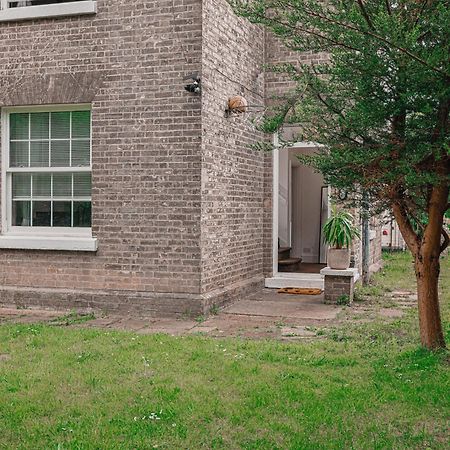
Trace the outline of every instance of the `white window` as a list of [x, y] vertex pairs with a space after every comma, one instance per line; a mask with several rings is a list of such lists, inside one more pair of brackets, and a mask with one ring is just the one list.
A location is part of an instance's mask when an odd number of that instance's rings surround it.
[[[21, 246], [16, 248], [34, 248], [26, 245], [39, 240], [38, 248], [52, 248], [52, 243], [61, 248], [61, 242], [69, 244], [69, 249], [80, 250], [93, 249], [91, 226], [92, 216], [91, 181], [91, 112], [88, 106], [53, 107], [49, 108], [24, 108], [6, 109], [3, 113], [2, 128], [3, 166], [2, 219], [3, 235], [0, 239], [0, 248], [15, 238], [22, 242]], [[43, 244], [40, 238], [50, 238], [49, 242]], [[83, 247], [83, 241], [88, 248]]]
[[66, 16], [86, 14], [96, 14], [96, 1], [92, 0], [0, 0], [0, 21], [17, 20], [29, 19], [45, 17], [51, 17]]

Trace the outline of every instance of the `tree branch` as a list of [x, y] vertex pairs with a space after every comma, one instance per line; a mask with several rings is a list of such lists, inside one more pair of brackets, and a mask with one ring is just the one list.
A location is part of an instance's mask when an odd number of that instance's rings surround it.
[[[422, 248], [422, 255], [432, 255], [439, 256], [442, 247], [441, 242], [441, 237], [443, 229], [443, 219], [445, 211], [445, 207], [448, 201], [449, 185], [445, 182], [442, 183], [433, 187], [428, 208], [428, 223], [427, 223], [423, 239]], [[444, 237], [444, 243], [445, 241], [445, 235]]]
[[363, 30], [350, 24], [341, 22], [340, 21], [323, 15], [310, 10], [306, 10], [306, 13], [312, 16], [347, 29], [361, 33], [371, 37], [385, 44], [389, 47], [394, 48], [407, 55], [411, 58], [415, 60], [431, 70], [443, 75], [446, 79], [450, 79], [450, 74], [436, 67], [430, 65], [424, 60], [407, 49], [399, 46], [374, 32], [367, 30]]
[[442, 243], [440, 247], [440, 254], [445, 251], [445, 250], [448, 246], [450, 242], [450, 238], [449, 235], [445, 229], [446, 228], [442, 228], [441, 232], [443, 237], [444, 237], [444, 241]]
[[408, 217], [405, 207], [397, 197], [395, 194], [394, 197], [391, 197], [392, 203], [392, 211], [404, 239], [409, 248], [413, 255], [417, 255], [420, 249], [420, 243], [418, 235], [416, 234]]
[[417, 26], [421, 17], [422, 14], [425, 9], [426, 6], [428, 2], [428, 0], [423, 0], [422, 4], [416, 18], [414, 22], [414, 26]]
[[392, 12], [391, 7], [389, 1], [390, 0], [385, 0], [385, 3], [387, 11], [390, 16], [392, 16]]
[[357, 0], [357, 2], [361, 11], [361, 12], [365, 19], [370, 29], [375, 30], [375, 28], [370, 18], [362, 0]]
[[309, 29], [301, 28], [286, 23], [274, 17], [269, 18], [265, 16], [259, 16], [261, 19], [272, 22], [287, 28], [295, 32], [304, 33], [309, 34], [332, 44], [339, 47], [345, 48], [352, 51], [361, 51], [356, 48], [336, 40], [328, 37]]

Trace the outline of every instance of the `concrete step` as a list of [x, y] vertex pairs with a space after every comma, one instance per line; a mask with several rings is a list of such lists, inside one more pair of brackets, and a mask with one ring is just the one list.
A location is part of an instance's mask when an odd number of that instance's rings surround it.
[[296, 274], [284, 273], [274, 277], [265, 279], [265, 287], [275, 289], [291, 287], [298, 288], [315, 288], [324, 289], [324, 277], [319, 274]]
[[290, 258], [290, 255], [291, 247], [280, 247], [278, 250], [278, 258], [281, 259], [286, 259]]
[[299, 265], [302, 261], [301, 258], [287, 258], [283, 259], [279, 259], [278, 262], [278, 270], [281, 272], [294, 272], [298, 271]]

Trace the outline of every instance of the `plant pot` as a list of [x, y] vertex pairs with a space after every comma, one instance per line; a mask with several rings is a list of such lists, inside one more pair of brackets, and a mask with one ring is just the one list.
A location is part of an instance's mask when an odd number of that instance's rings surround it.
[[327, 261], [328, 265], [331, 269], [340, 270], [344, 270], [350, 268], [350, 253], [351, 253], [349, 248], [340, 249], [332, 248], [328, 248]]

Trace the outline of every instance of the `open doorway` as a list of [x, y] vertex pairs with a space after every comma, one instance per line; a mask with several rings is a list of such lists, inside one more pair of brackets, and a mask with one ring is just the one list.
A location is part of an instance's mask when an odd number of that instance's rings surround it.
[[297, 146], [293, 148], [278, 150], [278, 217], [277, 272], [286, 273], [319, 274], [321, 269], [326, 266], [326, 248], [323, 242], [322, 227], [329, 214], [329, 191], [321, 174], [315, 172], [309, 167], [300, 163], [297, 156], [310, 154], [314, 152], [315, 148]]

